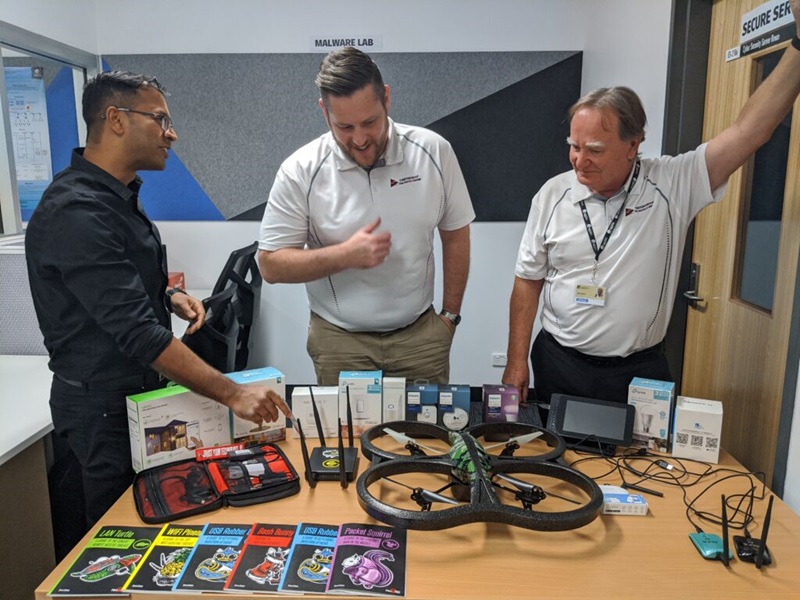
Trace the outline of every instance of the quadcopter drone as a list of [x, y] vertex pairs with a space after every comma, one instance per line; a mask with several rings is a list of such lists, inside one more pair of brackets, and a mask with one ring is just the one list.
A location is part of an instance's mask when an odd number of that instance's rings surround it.
[[578, 471], [552, 461], [560, 457], [566, 448], [565, 439], [550, 430], [522, 423], [481, 424], [457, 433], [434, 424], [406, 421], [396, 421], [375, 426], [361, 435], [361, 451], [373, 464], [359, 476], [356, 486], [360, 505], [371, 517], [394, 526], [420, 530], [439, 530], [474, 522], [496, 522], [539, 531], [561, 531], [581, 527], [591, 522], [599, 515], [603, 500], [602, 492], [594, 481]]

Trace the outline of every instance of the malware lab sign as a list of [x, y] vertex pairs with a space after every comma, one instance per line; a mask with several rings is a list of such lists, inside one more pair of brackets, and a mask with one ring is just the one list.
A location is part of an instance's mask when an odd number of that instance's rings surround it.
[[364, 36], [344, 36], [316, 37], [311, 39], [311, 52], [326, 52], [346, 47], [354, 47], [368, 53], [382, 50], [382, 36], [366, 35]]

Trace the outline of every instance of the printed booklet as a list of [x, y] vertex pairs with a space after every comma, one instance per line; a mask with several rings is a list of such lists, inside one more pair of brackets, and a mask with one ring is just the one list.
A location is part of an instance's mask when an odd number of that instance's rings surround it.
[[172, 589], [176, 592], [207, 591], [222, 591], [232, 571], [244, 542], [251, 529], [251, 525], [207, 523], [183, 569]]
[[140, 593], [169, 592], [180, 575], [187, 560], [203, 529], [203, 525], [192, 525], [172, 524], [168, 523], [162, 527], [160, 532], [140, 562], [136, 570], [128, 579], [122, 589]]
[[119, 590], [140, 563], [161, 528], [152, 527], [104, 526], [89, 540], [84, 549], [49, 593], [50, 596], [127, 596], [128, 594]]
[[279, 592], [304, 593], [325, 593], [339, 527], [335, 525], [314, 523], [300, 523], [297, 527], [290, 551], [289, 561], [279, 586]]
[[287, 563], [296, 525], [263, 523], [256, 523], [247, 538], [232, 573], [225, 586], [225, 591], [247, 593], [276, 593]]
[[335, 548], [331, 572], [326, 591], [331, 594], [366, 595], [375, 596], [405, 596], [407, 531], [403, 529], [380, 525], [345, 523], [340, 526]]

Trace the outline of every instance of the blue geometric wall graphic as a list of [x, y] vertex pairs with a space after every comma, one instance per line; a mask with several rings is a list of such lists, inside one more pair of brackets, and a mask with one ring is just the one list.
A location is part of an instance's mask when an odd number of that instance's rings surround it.
[[[224, 221], [223, 216], [178, 156], [174, 150], [170, 150], [165, 171], [142, 171], [138, 173], [143, 181], [140, 198], [147, 215], [153, 220], [172, 221]], [[103, 70], [113, 70], [104, 59], [103, 59]]]
[[69, 166], [73, 148], [79, 145], [76, 116], [76, 108], [72, 68], [63, 66], [46, 88], [46, 96], [51, 158], [54, 175]]

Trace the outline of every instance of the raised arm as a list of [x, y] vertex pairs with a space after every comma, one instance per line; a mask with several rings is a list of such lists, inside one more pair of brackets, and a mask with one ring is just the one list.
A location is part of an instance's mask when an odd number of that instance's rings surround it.
[[[796, 41], [787, 47], [779, 63], [767, 79], [756, 89], [732, 124], [710, 141], [706, 150], [706, 160], [711, 189], [715, 190], [759, 148], [768, 141], [772, 134], [791, 108], [800, 91], [800, 50], [794, 46], [800, 44]], [[800, 0], [791, 0], [790, 5], [797, 29], [796, 35], [800, 35]]]

